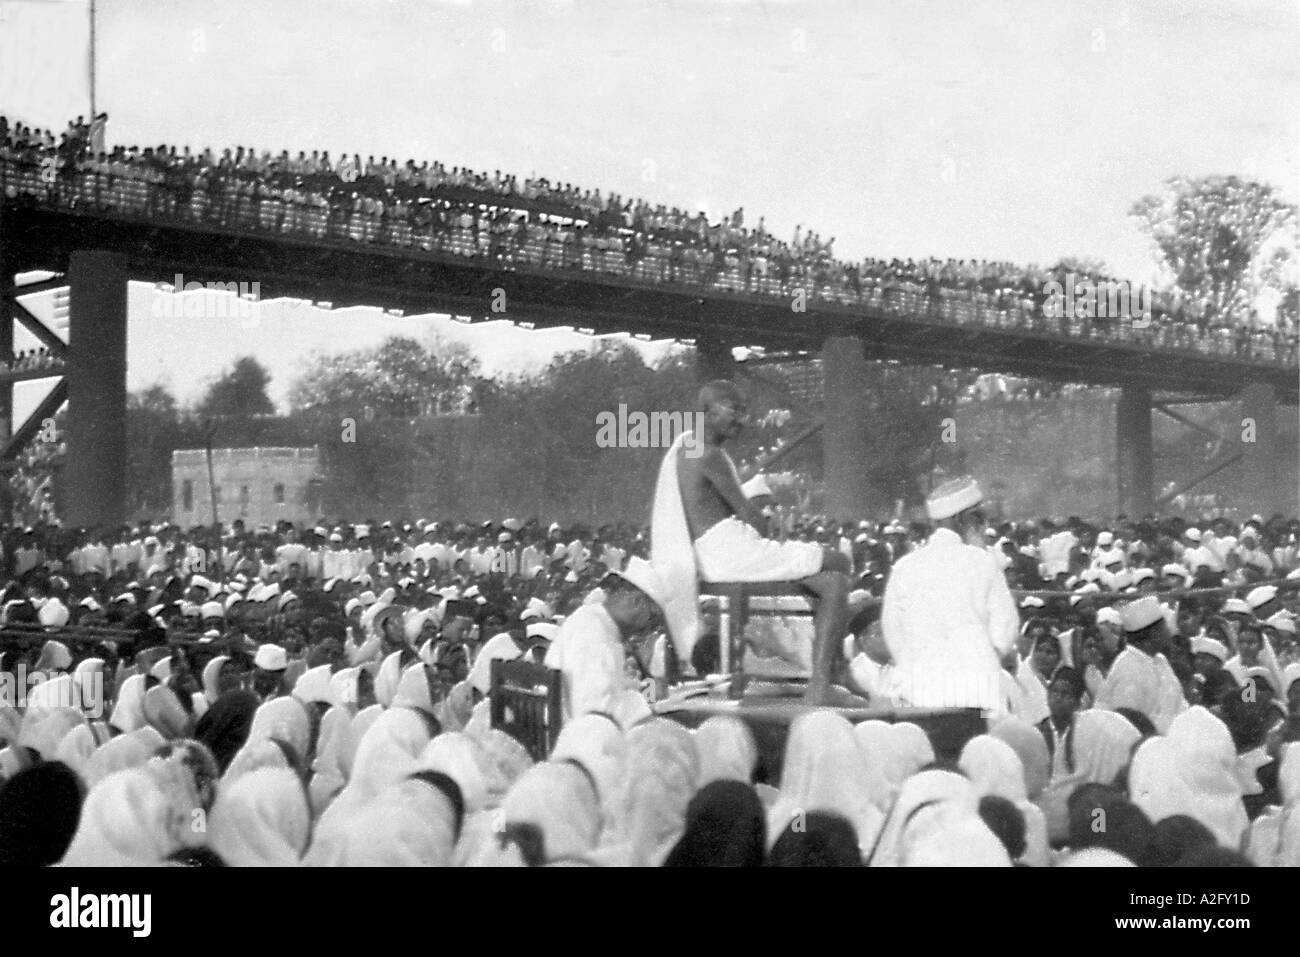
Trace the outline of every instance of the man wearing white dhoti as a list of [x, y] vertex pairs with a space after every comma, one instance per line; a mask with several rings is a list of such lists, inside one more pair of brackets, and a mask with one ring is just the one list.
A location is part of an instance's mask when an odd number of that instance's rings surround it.
[[668, 597], [663, 611], [680, 660], [688, 660], [698, 631], [697, 604], [698, 582], [756, 582], [799, 581], [814, 597], [814, 643], [811, 674], [805, 700], [823, 704], [830, 694], [833, 657], [846, 628], [849, 562], [838, 552], [809, 543], [776, 541], [764, 537], [768, 522], [746, 497], [734, 465], [722, 444], [740, 434], [746, 421], [745, 401], [738, 388], [730, 381], [718, 380], [704, 385], [699, 396], [701, 435], [685, 431], [665, 455], [656, 488], [651, 535], [651, 559], [663, 577]]
[[994, 713], [1005, 709], [1000, 664], [1016, 647], [1019, 622], [1016, 605], [994, 556], [983, 548], [984, 520], [977, 507], [984, 497], [974, 478], [961, 478], [940, 485], [927, 500], [928, 515], [938, 526], [924, 546], [902, 557], [891, 571], [883, 600], [882, 617], [883, 636], [896, 667], [895, 684], [902, 702], [917, 707], [978, 707]]

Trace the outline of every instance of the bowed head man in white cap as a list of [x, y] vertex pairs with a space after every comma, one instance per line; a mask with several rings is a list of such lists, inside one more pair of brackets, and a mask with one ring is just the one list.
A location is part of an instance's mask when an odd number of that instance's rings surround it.
[[630, 686], [625, 671], [625, 642], [647, 632], [661, 617], [665, 591], [661, 578], [649, 562], [633, 556], [625, 570], [614, 576], [603, 601], [582, 606], [564, 621], [547, 651], [544, 664], [562, 673], [564, 717], [567, 722], [592, 711], [608, 711], [615, 696]]
[[927, 499], [928, 516], [937, 526], [924, 546], [898, 560], [887, 583], [882, 612], [883, 635], [897, 670], [899, 696], [905, 704], [923, 707], [975, 707], [996, 713], [1004, 709], [1001, 674], [1002, 662], [1015, 651], [1019, 628], [1018, 609], [995, 557], [984, 548], [984, 517], [978, 508], [984, 494], [974, 479], [966, 476], [941, 484]]
[[1164, 654], [1169, 642], [1169, 630], [1164, 610], [1154, 595], [1146, 595], [1127, 604], [1119, 610], [1126, 643], [1125, 650], [1117, 656], [1098, 693], [1095, 706], [1107, 710], [1133, 709], [1147, 715], [1160, 734], [1165, 734], [1173, 720], [1188, 706], [1181, 685]]

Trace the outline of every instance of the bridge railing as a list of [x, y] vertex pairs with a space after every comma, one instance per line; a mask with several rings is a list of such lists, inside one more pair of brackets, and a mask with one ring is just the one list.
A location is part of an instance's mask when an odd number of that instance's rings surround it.
[[471, 200], [462, 189], [444, 198], [411, 202], [298, 191], [291, 200], [258, 180], [227, 178], [215, 189], [192, 183], [178, 186], [158, 171], [139, 164], [126, 176], [69, 167], [54, 175], [38, 165], [0, 158], [0, 194], [10, 203], [152, 223], [202, 224], [255, 234], [290, 235], [346, 244], [382, 245], [485, 262], [504, 269], [523, 268], [588, 272], [637, 282], [787, 300], [802, 297], [811, 305], [823, 303], [960, 327], [1003, 329], [1075, 341], [1131, 343], [1152, 351], [1190, 353], [1243, 362], [1288, 367], [1300, 366], [1300, 347], [1295, 338], [1244, 329], [1205, 328], [1160, 313], [1144, 326], [1135, 326], [1130, 318], [1055, 318], [1047, 316], [1040, 303], [1022, 293], [995, 294], [940, 288], [936, 296], [913, 284], [867, 276], [854, 283], [845, 275], [815, 269], [802, 275], [736, 254], [678, 243], [635, 246], [632, 229], [598, 230], [538, 214], [521, 198], [488, 193]]

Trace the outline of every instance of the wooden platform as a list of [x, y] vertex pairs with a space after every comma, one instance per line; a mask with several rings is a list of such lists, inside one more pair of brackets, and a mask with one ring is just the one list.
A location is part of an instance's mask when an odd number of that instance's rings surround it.
[[[748, 696], [739, 701], [716, 697], [698, 697], [679, 702], [665, 701], [655, 708], [659, 714], [692, 728], [717, 715], [729, 715], [742, 719], [755, 737], [759, 753], [759, 766], [755, 781], [778, 786], [786, 739], [790, 725], [799, 716], [813, 709], [797, 698], [778, 696], [766, 697]], [[867, 720], [882, 720], [890, 723], [913, 722], [925, 730], [931, 741], [937, 758], [955, 762], [966, 742], [986, 731], [986, 721], [979, 709], [943, 708], [864, 707], [860, 708], [832, 708], [854, 724]]]

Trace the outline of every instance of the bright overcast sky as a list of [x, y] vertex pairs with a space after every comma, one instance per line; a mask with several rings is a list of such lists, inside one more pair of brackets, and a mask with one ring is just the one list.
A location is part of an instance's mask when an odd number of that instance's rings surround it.
[[[932, 255], [1047, 262], [1062, 254], [1097, 258], [1138, 281], [1152, 278], [1151, 258], [1125, 212], [1173, 174], [1240, 173], [1277, 184], [1293, 202], [1300, 193], [1300, 16], [1295, 2], [1240, 0], [1050, 3], [1039, 0], [785, 0], [274, 0], [99, 0], [98, 104], [110, 113], [109, 142], [343, 150], [548, 177], [717, 214], [739, 206], [782, 236], [799, 224], [835, 238], [840, 257]], [[178, 333], [143, 331], [133, 315], [131, 388], [162, 378], [185, 400], [241, 351], [270, 355], [280, 398], [294, 364], [281, 335], [204, 336], [205, 349], [185, 351]], [[12, 25], [31, 13], [32, 0], [0, 0], [0, 59], [11, 56], [9, 73], [0, 66], [0, 104], [25, 103], [28, 115], [83, 95], [78, 57], [33, 46], [67, 81], [42, 91], [15, 90]], [[503, 343], [488, 365], [509, 365], [533, 349]], [[299, 348], [330, 349], [330, 338], [307, 334]], [[72, 104], [41, 120], [61, 127]]]

